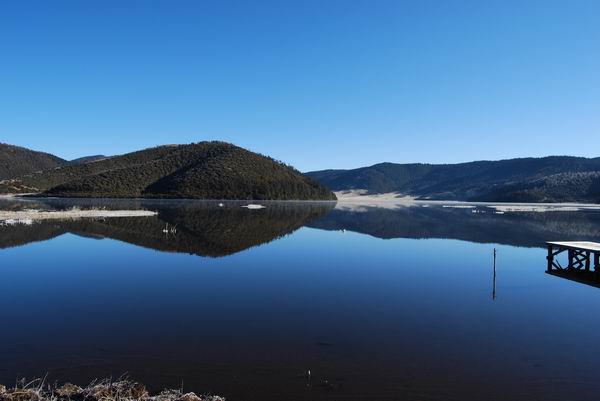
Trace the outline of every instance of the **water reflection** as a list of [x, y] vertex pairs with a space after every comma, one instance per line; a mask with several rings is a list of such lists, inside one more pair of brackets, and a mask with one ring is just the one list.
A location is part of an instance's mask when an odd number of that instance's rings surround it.
[[372, 207], [362, 207], [358, 209], [335, 209], [324, 218], [309, 224], [311, 227], [328, 230], [346, 230], [370, 235], [381, 239], [402, 238], [427, 239], [428, 238], [455, 239], [478, 243], [492, 243], [526, 247], [545, 247], [545, 241], [557, 239], [600, 241], [600, 211], [567, 211], [496, 213], [489, 207], [463, 208], [425, 205], [392, 209]]
[[[0, 209], [8, 210], [39, 209], [57, 209], [99, 207], [118, 209], [128, 208], [157, 210], [159, 214], [154, 217], [141, 217], [102, 219], [90, 219], [40, 222], [30, 225], [0, 226], [0, 249], [46, 240], [68, 233], [94, 238], [110, 238], [161, 251], [186, 253], [214, 257], [230, 255], [252, 247], [272, 241], [289, 234], [304, 226], [331, 231], [352, 231], [384, 239], [401, 238], [425, 239], [429, 238], [454, 239], [478, 243], [491, 243], [527, 247], [543, 247], [545, 241], [558, 239], [600, 241], [600, 211], [568, 211], [496, 213], [489, 207], [449, 207], [425, 204], [391, 209], [364, 206], [348, 208], [329, 202], [270, 202], [265, 209], [251, 210], [242, 207], [244, 202], [127, 200], [67, 199], [0, 200]], [[162, 232], [166, 226], [177, 228], [176, 234]]]
[[[102, 207], [113, 208], [141, 208], [159, 211], [158, 215], [151, 217], [134, 217], [49, 221], [39, 222], [29, 225], [7, 225], [0, 227], [0, 248], [7, 248], [50, 239], [68, 233], [93, 238], [109, 238], [161, 251], [187, 253], [202, 256], [219, 257], [233, 254], [258, 245], [270, 242], [295, 231], [304, 225], [327, 214], [332, 208], [334, 204], [325, 202], [305, 203], [269, 203], [268, 207], [260, 210], [248, 210], [238, 202], [229, 202], [222, 204], [215, 202], [191, 202], [101, 201]], [[26, 208], [51, 209], [69, 208], [75, 205], [83, 208], [93, 205], [98, 206], [98, 201], [88, 201], [34, 200], [29, 202], [5, 202], [5, 208], [14, 210]], [[164, 232], [167, 227], [176, 227], [176, 232]]]
[[492, 295], [492, 300], [495, 300], [496, 298], [496, 263], [497, 255], [497, 251], [494, 247], [493, 254], [493, 276]]
[[566, 270], [559, 270], [547, 271], [546, 273], [550, 275], [572, 281], [583, 284], [589, 285], [595, 287], [600, 288], [600, 275], [595, 272], [588, 271], [582, 270]]
[[[14, 382], [15, 378], [48, 375], [48, 380], [84, 384], [97, 377], [117, 377], [125, 372], [156, 390], [185, 384], [185, 390], [221, 394], [229, 400], [294, 401], [385, 400], [410, 399], [433, 400], [596, 400], [600, 387], [596, 377], [600, 356], [597, 340], [600, 291], [546, 274], [544, 241], [552, 239], [598, 240], [599, 212], [507, 213], [503, 214], [437, 206], [386, 209], [332, 210], [333, 204], [270, 203], [263, 210], [247, 210], [239, 203], [196, 202], [35, 200], [3, 203], [6, 208], [134, 207], [158, 210], [157, 217], [49, 222], [0, 228], [0, 246], [13, 248], [0, 250], [0, 315], [5, 323], [0, 331], [0, 383]], [[493, 249], [497, 248], [498, 296], [494, 300]], [[166, 223], [178, 227], [176, 236], [163, 234]], [[560, 338], [578, 338], [567, 347], [556, 346]], [[341, 229], [367, 234], [339, 233]], [[95, 238], [111, 238], [119, 241], [99, 241]]]

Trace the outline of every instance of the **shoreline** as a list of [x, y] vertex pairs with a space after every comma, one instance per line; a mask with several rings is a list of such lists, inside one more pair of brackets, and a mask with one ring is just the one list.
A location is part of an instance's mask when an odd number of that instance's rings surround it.
[[158, 197], [71, 197], [49, 196], [38, 196], [38, 193], [7, 193], [3, 194], [0, 194], [0, 200], [5, 199], [33, 200], [37, 199], [60, 200], [70, 200], [74, 201], [79, 200], [98, 200], [107, 201], [111, 200], [118, 201], [190, 201], [213, 202], [289, 202], [334, 203], [338, 201], [337, 199], [227, 199], [205, 198], [184, 198], [166, 197], [162, 198]]
[[600, 211], [600, 204], [568, 202], [556, 203], [536, 203], [514, 202], [484, 202], [449, 200], [436, 200], [418, 199], [398, 193], [368, 194], [364, 191], [360, 190], [348, 191], [334, 192], [338, 198], [336, 209], [360, 211], [367, 207], [389, 209], [395, 209], [407, 207], [422, 207], [435, 206], [449, 208], [461, 208], [468, 209], [487, 208], [493, 209], [500, 214], [507, 212], [539, 212], [562, 211]]
[[29, 210], [15, 211], [8, 211], [0, 210], [0, 223], [10, 224], [21, 223], [28, 224], [35, 221], [51, 220], [56, 219], [70, 219], [93, 218], [107, 218], [130, 217], [145, 217], [154, 216], [158, 214], [157, 212], [148, 210], [117, 210], [89, 209], [85, 210], [73, 209], [61, 211], [45, 211], [34, 209]]
[[547, 208], [557, 207], [564, 208], [570, 207], [590, 209], [591, 210], [600, 209], [600, 203], [558, 202], [488, 202], [455, 200], [421, 199], [408, 195], [397, 193], [368, 194], [360, 189], [350, 191], [336, 191], [337, 200], [315, 200], [293, 199], [280, 200], [274, 199], [263, 200], [249, 199], [210, 199], [188, 198], [172, 198], [138, 197], [134, 198], [112, 197], [59, 197], [53, 196], [41, 197], [34, 193], [22, 193], [0, 194], [0, 200], [7, 199], [32, 200], [37, 199], [80, 201], [96, 200], [101, 201], [134, 201], [167, 202], [179, 201], [192, 202], [227, 202], [276, 203], [280, 202], [299, 203], [337, 203], [343, 205], [358, 205], [362, 206], [381, 205], [413, 206], [420, 205], [437, 205], [450, 207], [464, 205], [480, 206], [487, 207], [496, 206], [504, 208], [526, 206], [532, 207], [537, 206]]
[[449, 205], [463, 205], [486, 206], [525, 206], [529, 205], [544, 206], [552, 206], [567, 207], [571, 206], [597, 208], [600, 209], [600, 204], [590, 203], [568, 202], [540, 202], [536, 203], [526, 202], [487, 202], [475, 201], [419, 199], [411, 196], [398, 193], [367, 194], [349, 193], [348, 191], [334, 192], [338, 198], [338, 203], [358, 203], [363, 202], [383, 203], [406, 204], [426, 204]]

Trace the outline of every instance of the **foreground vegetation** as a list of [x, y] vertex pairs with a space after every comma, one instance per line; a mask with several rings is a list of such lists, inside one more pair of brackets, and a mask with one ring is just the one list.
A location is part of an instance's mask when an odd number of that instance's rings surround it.
[[181, 389], [171, 390], [165, 390], [155, 395], [150, 395], [144, 385], [126, 379], [95, 381], [83, 388], [73, 384], [69, 383], [60, 386], [47, 383], [41, 378], [30, 382], [20, 381], [12, 389], [0, 384], [0, 401], [65, 401], [78, 400], [101, 401], [225, 401], [225, 398], [217, 396], [199, 396], [192, 392], [184, 393]]

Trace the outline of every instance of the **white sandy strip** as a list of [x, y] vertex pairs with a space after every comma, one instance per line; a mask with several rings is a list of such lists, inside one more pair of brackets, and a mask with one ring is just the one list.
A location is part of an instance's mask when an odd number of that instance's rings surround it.
[[490, 207], [501, 213], [508, 212], [539, 212], [562, 211], [577, 211], [596, 210], [600, 210], [600, 205], [555, 205], [533, 204], [527, 205], [494, 205]]
[[243, 208], [252, 209], [250, 210], [257, 209], [262, 209], [266, 208], [266, 206], [259, 204], [250, 204], [242, 206]]
[[542, 212], [565, 211], [583, 211], [600, 210], [600, 204], [555, 203], [503, 203], [481, 202], [448, 201], [434, 200], [415, 200], [415, 198], [397, 193], [371, 194], [369, 195], [366, 190], [352, 190], [350, 191], [341, 191], [335, 193], [338, 198], [338, 202], [336, 208], [351, 211], [366, 211], [371, 207], [391, 209], [396, 209], [404, 207], [412, 207], [416, 206], [425, 207], [437, 205], [447, 208], [474, 209], [478, 207], [490, 208], [494, 210], [499, 214], [519, 212]]
[[403, 203], [410, 202], [414, 201], [414, 198], [403, 194], [394, 192], [395, 193], [368, 194], [367, 190], [353, 190], [334, 192], [338, 199], [338, 201], [345, 202], [363, 202], [367, 201], [392, 202], [396, 202]]
[[0, 194], [0, 199], [11, 199], [19, 196], [20, 194], [7, 193], [5, 194]]
[[354, 190], [335, 192], [338, 201], [336, 205], [337, 209], [359, 212], [366, 211], [368, 207], [373, 207], [391, 209], [396, 209], [402, 207], [413, 206], [415, 203], [415, 198], [398, 193], [367, 194], [367, 190]]
[[0, 221], [32, 221], [56, 219], [69, 219], [92, 218], [134, 217], [155, 216], [157, 212], [145, 210], [103, 210], [92, 209], [88, 210], [76, 210], [54, 211], [27, 210], [21, 211], [0, 211]]

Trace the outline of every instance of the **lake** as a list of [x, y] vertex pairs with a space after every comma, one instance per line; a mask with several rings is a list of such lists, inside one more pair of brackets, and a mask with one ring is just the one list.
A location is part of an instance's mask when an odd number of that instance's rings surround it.
[[[95, 378], [116, 377], [126, 373], [155, 391], [168, 387], [221, 395], [230, 400], [596, 400], [600, 390], [597, 373], [600, 369], [600, 289], [592, 282], [581, 282], [547, 274], [545, 240], [600, 240], [600, 210], [506, 211], [485, 205], [425, 204], [388, 208], [328, 203], [267, 202], [265, 209], [246, 209], [238, 202], [158, 201], [41, 200], [0, 200], [1, 209], [96, 207], [158, 210], [158, 216], [56, 221], [0, 225], [0, 383], [11, 384], [19, 377], [43, 377], [47, 372], [49, 381], [86, 383]], [[493, 250], [497, 251], [495, 276]]]

